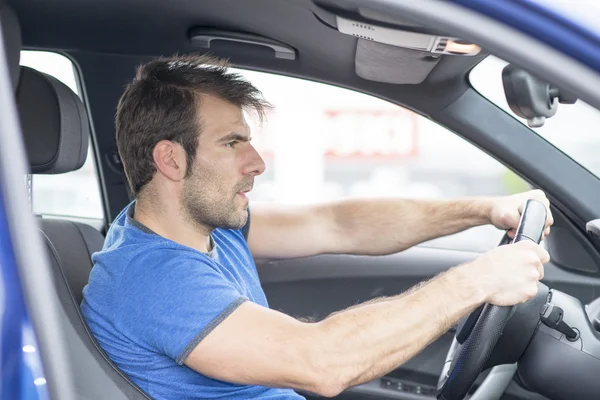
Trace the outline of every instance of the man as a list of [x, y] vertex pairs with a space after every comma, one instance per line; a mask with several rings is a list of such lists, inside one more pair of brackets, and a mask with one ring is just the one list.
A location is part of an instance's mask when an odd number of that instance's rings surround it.
[[[483, 302], [506, 306], [526, 301], [535, 294], [549, 256], [543, 248], [529, 242], [499, 247], [464, 265], [458, 266], [399, 296], [378, 299], [338, 312], [319, 322], [303, 322], [268, 308], [252, 257], [302, 257], [320, 253], [385, 254], [396, 253], [424, 241], [488, 222], [502, 229], [515, 229], [519, 220], [519, 207], [530, 197], [550, 205], [541, 190], [498, 198], [473, 198], [449, 201], [383, 200], [350, 200], [292, 209], [253, 206], [250, 212], [246, 193], [252, 189], [254, 178], [265, 170], [264, 162], [250, 143], [251, 134], [241, 111], [251, 109], [262, 115], [267, 105], [258, 90], [238, 75], [229, 73], [225, 62], [205, 57], [190, 56], [158, 59], [141, 66], [119, 102], [116, 119], [117, 143], [131, 189], [136, 199], [115, 220], [108, 233], [103, 250], [94, 255], [94, 265], [81, 308], [93, 332], [111, 359], [146, 392], [157, 399], [250, 399], [301, 399], [293, 388], [332, 397], [347, 388], [379, 377], [408, 360]], [[548, 216], [546, 235], [553, 220]]]

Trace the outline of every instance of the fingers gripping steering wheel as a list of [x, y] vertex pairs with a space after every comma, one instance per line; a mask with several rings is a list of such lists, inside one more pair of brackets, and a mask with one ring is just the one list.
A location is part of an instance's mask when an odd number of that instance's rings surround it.
[[[467, 394], [475, 381], [486, 365], [504, 329], [514, 310], [514, 306], [496, 306], [489, 304], [484, 304], [473, 312], [460, 323], [449, 351], [438, 383], [437, 396], [438, 400], [462, 400]], [[523, 208], [519, 225], [512, 244], [523, 240], [531, 240], [539, 244], [542, 237], [546, 220], [546, 207], [540, 202], [529, 199]], [[482, 398], [488, 399], [499, 398], [517, 370], [515, 365], [496, 367], [485, 381], [494, 379], [502, 381], [500, 386], [497, 382], [484, 382], [473, 395], [472, 398]], [[506, 234], [499, 245], [512, 243]], [[482, 397], [482, 390], [494, 391]]]

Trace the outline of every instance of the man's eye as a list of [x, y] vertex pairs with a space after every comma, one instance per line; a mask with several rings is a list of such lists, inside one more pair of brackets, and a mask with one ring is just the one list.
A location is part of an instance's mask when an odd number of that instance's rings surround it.
[[229, 142], [224, 145], [227, 147], [234, 148], [235, 144], [237, 144], [237, 141], [231, 141], [233, 142]]

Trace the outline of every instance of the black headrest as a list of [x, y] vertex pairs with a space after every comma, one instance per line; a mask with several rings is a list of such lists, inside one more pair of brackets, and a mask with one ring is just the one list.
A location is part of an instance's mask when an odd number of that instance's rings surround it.
[[27, 67], [22, 67], [17, 92], [17, 102], [25, 144], [32, 174], [56, 174], [73, 171], [80, 168], [84, 164], [87, 154], [89, 135], [89, 121], [83, 102], [71, 89], [53, 77]]
[[15, 13], [9, 6], [0, 0], [0, 19], [2, 30], [2, 36], [10, 75], [13, 85], [13, 89], [16, 89], [18, 83], [20, 70], [19, 65], [21, 46], [21, 33], [19, 23]]

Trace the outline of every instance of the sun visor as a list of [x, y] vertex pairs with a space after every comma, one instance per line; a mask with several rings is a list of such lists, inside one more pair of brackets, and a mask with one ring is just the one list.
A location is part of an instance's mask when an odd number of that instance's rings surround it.
[[381, 43], [392, 45], [397, 47], [422, 51], [432, 54], [443, 54], [457, 56], [474, 56], [480, 53], [481, 47], [475, 44], [455, 37], [443, 36], [425, 33], [415, 32], [394, 28], [385, 27], [336, 16], [336, 24], [339, 32], [348, 35]]
[[474, 56], [480, 53], [481, 49], [478, 45], [457, 38], [431, 33], [411, 31], [409, 26], [401, 28], [368, 23], [337, 15], [335, 18], [337, 30], [341, 33], [358, 38], [355, 60], [355, 68], [358, 76], [373, 81], [397, 84], [418, 84], [424, 81], [442, 57], [469, 56]]
[[355, 66], [356, 74], [362, 78], [373, 81], [396, 84], [417, 84], [422, 83], [439, 61], [441, 56], [428, 52], [398, 47], [363, 39], [358, 39], [355, 60]]

